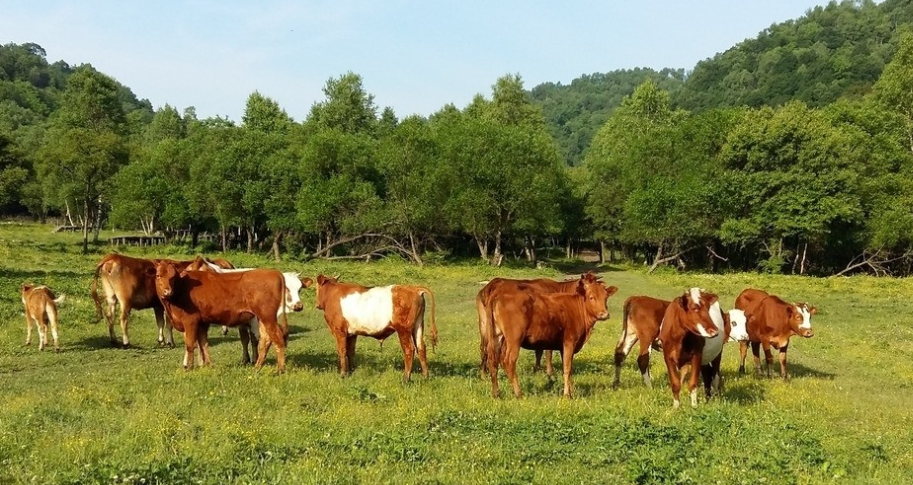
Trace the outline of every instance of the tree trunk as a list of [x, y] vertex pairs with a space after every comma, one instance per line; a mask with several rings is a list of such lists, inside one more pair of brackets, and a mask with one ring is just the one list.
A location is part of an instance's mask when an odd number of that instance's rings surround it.
[[418, 248], [416, 244], [414, 235], [410, 231], [409, 235], [411, 256], [414, 262], [418, 264], [421, 268], [423, 266], [423, 262], [419, 253]]
[[246, 227], [245, 230], [247, 237], [247, 253], [252, 253], [254, 244], [254, 229], [251, 227]]
[[606, 259], [605, 255], [606, 251], [606, 248], [604, 240], [600, 240], [599, 243], [599, 260], [601, 265], [606, 263]]
[[83, 238], [83, 252], [84, 254], [88, 253], [88, 234], [89, 232], [88, 225], [90, 210], [88, 201], [87, 197], [84, 201], [82, 228]]
[[191, 243], [192, 247], [196, 247], [198, 245], [199, 241], [199, 230], [195, 226], [191, 226], [190, 230], [191, 234]]
[[102, 217], [102, 204], [100, 199], [98, 202], [98, 206], [96, 209], [96, 214], [95, 219], [93, 225], [93, 243], [97, 244], [99, 240], [99, 234], [101, 225]]
[[475, 240], [479, 249], [481, 259], [487, 262], [489, 261], [488, 252], [488, 242], [487, 238], [474, 235]]
[[805, 274], [805, 269], [807, 250], [807, 246], [808, 246], [807, 242], [806, 242], [803, 249], [800, 267], [800, 275]]
[[70, 226], [74, 226], [75, 225], [73, 221], [68, 200], [65, 200], [66, 213], [66, 217]]
[[495, 246], [491, 262], [489, 263], [495, 266], [500, 267], [503, 259], [502, 248], [502, 234], [500, 228], [495, 234]]
[[223, 226], [220, 225], [221, 250], [223, 253], [227, 251], [227, 229]]
[[572, 246], [572, 240], [569, 236], [566, 240], [566, 248], [565, 246], [566, 254], [566, 258], [571, 260], [574, 256], [574, 254]]
[[273, 255], [276, 262], [281, 262], [280, 251], [280, 242], [283, 235], [282, 231], [276, 231], [275, 235], [273, 239], [272, 250]]
[[537, 261], [536, 249], [534, 240], [531, 236], [527, 235], [525, 238], [525, 243], [524, 252], [529, 262], [534, 266], [536, 265]]

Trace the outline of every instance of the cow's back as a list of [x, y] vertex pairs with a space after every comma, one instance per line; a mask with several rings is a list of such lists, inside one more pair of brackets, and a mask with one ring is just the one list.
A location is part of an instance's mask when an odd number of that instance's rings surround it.
[[142, 309], [160, 305], [155, 289], [154, 277], [150, 272], [154, 273], [155, 266], [152, 260], [131, 257], [118, 254], [109, 254], [99, 264], [99, 275], [107, 292], [112, 291], [117, 294], [119, 299], [123, 298], [128, 299], [133, 309]]
[[256, 269], [245, 272], [231, 273], [219, 273], [204, 271], [188, 271], [182, 276], [173, 302], [189, 313], [195, 310], [203, 321], [224, 322], [227, 315], [233, 315], [232, 323], [243, 323], [249, 321], [252, 316], [276, 315], [281, 304], [284, 284], [283, 275], [277, 271], [265, 269]]
[[760, 301], [753, 304], [751, 308], [751, 314], [746, 310], [747, 323], [746, 327], [751, 341], [759, 341], [762, 336], [770, 339], [774, 339], [784, 334], [788, 334], [788, 322], [789, 316], [788, 312], [789, 304], [780, 298], [774, 295], [769, 295]]
[[736, 299], [734, 307], [745, 312], [749, 316], [756, 305], [769, 296], [769, 294], [762, 290], [747, 288], [740, 293]]

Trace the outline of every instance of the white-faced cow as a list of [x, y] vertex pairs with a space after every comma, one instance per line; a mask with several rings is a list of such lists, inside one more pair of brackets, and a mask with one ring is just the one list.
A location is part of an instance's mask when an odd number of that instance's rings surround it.
[[328, 277], [321, 274], [316, 277], [316, 307], [324, 312], [326, 323], [336, 342], [336, 348], [339, 358], [339, 373], [345, 376], [354, 370], [356, 340], [358, 336], [366, 336], [382, 340], [394, 333], [398, 335], [404, 356], [404, 380], [409, 381], [412, 371], [414, 356], [417, 350], [423, 376], [428, 377], [428, 365], [424, 340], [424, 295], [428, 296], [431, 303], [431, 325], [430, 338], [433, 348], [437, 342], [437, 330], [435, 318], [433, 293], [428, 288], [417, 286], [393, 285], [381, 287], [368, 287], [351, 283], [342, 283], [333, 277]]
[[[706, 358], [708, 364], [712, 361], [714, 353], [718, 354], [722, 347], [723, 338], [710, 340], [721, 332], [711, 315], [711, 310], [718, 301], [717, 295], [706, 292], [698, 288], [692, 288], [669, 304], [663, 317], [659, 336], [668, 373], [673, 397], [673, 408], [680, 407], [681, 368], [690, 364], [691, 371], [689, 385], [692, 407], [697, 407], [697, 395], [698, 373]], [[717, 305], [715, 313], [719, 313]]]
[[786, 362], [790, 336], [797, 335], [810, 339], [814, 334], [811, 324], [811, 316], [817, 313], [817, 308], [802, 302], [788, 303], [778, 297], [756, 289], [746, 289], [738, 297], [735, 304], [737, 308], [745, 310], [747, 339], [740, 344], [740, 373], [744, 373], [748, 343], [751, 343], [756, 371], [761, 373], [760, 348], [764, 349], [766, 364], [766, 374], [770, 378], [773, 359], [771, 347], [779, 350], [779, 356], [781, 376], [784, 380], [788, 379]]

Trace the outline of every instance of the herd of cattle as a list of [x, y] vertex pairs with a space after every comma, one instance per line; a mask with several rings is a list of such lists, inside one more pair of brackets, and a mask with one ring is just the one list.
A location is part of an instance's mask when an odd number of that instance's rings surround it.
[[[91, 287], [99, 321], [104, 315], [112, 344], [119, 344], [115, 335], [115, 311], [118, 305], [123, 346], [129, 346], [128, 319], [131, 310], [154, 309], [160, 344], [174, 346], [172, 327], [183, 333], [185, 345], [184, 369], [193, 369], [196, 347], [204, 364], [211, 364], [208, 337], [210, 324], [239, 328], [244, 362], [262, 366], [269, 348], [274, 344], [279, 372], [284, 370], [289, 329], [286, 314], [304, 310], [299, 294], [302, 288], [316, 287], [316, 308], [323, 311], [326, 323], [336, 342], [340, 375], [353, 372], [357, 336], [369, 336], [382, 341], [396, 332], [404, 355], [404, 378], [409, 381], [416, 352], [425, 378], [429, 375], [424, 335], [425, 297], [431, 304], [429, 337], [433, 347], [438, 343], [433, 294], [427, 287], [402, 285], [371, 287], [339, 282], [337, 277], [300, 278], [300, 274], [266, 269], [237, 269], [225, 260], [199, 257], [189, 261], [136, 258], [110, 253], [97, 264]], [[723, 313], [717, 295], [700, 288], [691, 288], [671, 301], [636, 295], [623, 302], [622, 332], [615, 350], [613, 389], [619, 385], [622, 364], [637, 342], [640, 347], [637, 363], [645, 385], [652, 386], [649, 363], [652, 350], [662, 351], [667, 368], [675, 407], [679, 407], [683, 368], [690, 366], [689, 388], [692, 407], [697, 405], [698, 375], [702, 377], [707, 399], [723, 390], [720, 364], [724, 342], [735, 341], [740, 343], [740, 373], [744, 373], [748, 346], [752, 347], [756, 371], [761, 372], [760, 348], [764, 350], [768, 378], [773, 364], [772, 348], [779, 349], [780, 375], [787, 379], [786, 355], [791, 335], [813, 336], [810, 319], [817, 309], [805, 303], [790, 303], [758, 289], [746, 289], [739, 295], [732, 310]], [[535, 350], [537, 370], [545, 351], [547, 374], [552, 377], [552, 350], [561, 352], [565, 396], [571, 396], [573, 357], [589, 339], [596, 322], [610, 318], [606, 300], [618, 291], [590, 272], [572, 280], [558, 281], [547, 279], [521, 280], [496, 278], [486, 283], [476, 296], [482, 375], [491, 379], [492, 396], [499, 396], [498, 368], [502, 366], [517, 397], [522, 396], [516, 369], [520, 349]], [[38, 328], [40, 350], [47, 345], [49, 322], [55, 349], [59, 350], [57, 324], [57, 305], [64, 300], [44, 285], [22, 284], [21, 295], [27, 322], [27, 345], [31, 343], [32, 324]], [[105, 297], [98, 295], [99, 280]]]

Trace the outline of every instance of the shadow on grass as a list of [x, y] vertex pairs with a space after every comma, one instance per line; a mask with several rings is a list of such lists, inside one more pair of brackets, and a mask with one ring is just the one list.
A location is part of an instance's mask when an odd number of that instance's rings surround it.
[[596, 274], [612, 272], [619, 272], [624, 270], [610, 265], [601, 265], [597, 262], [590, 262], [579, 260], [559, 260], [550, 262], [549, 265], [561, 272], [570, 275], [579, 275], [591, 271]]
[[2, 277], [6, 278], [24, 283], [29, 282], [41, 284], [41, 279], [49, 277], [60, 278], [72, 278], [76, 279], [85, 277], [87, 273], [91, 273], [92, 269], [88, 268], [85, 273], [80, 273], [73, 271], [54, 270], [46, 271], [30, 271], [12, 270], [4, 269]]
[[751, 405], [761, 403], [766, 399], [767, 385], [767, 380], [749, 375], [729, 374], [724, 374], [724, 379], [723, 399], [727, 401], [731, 401], [741, 405]]

